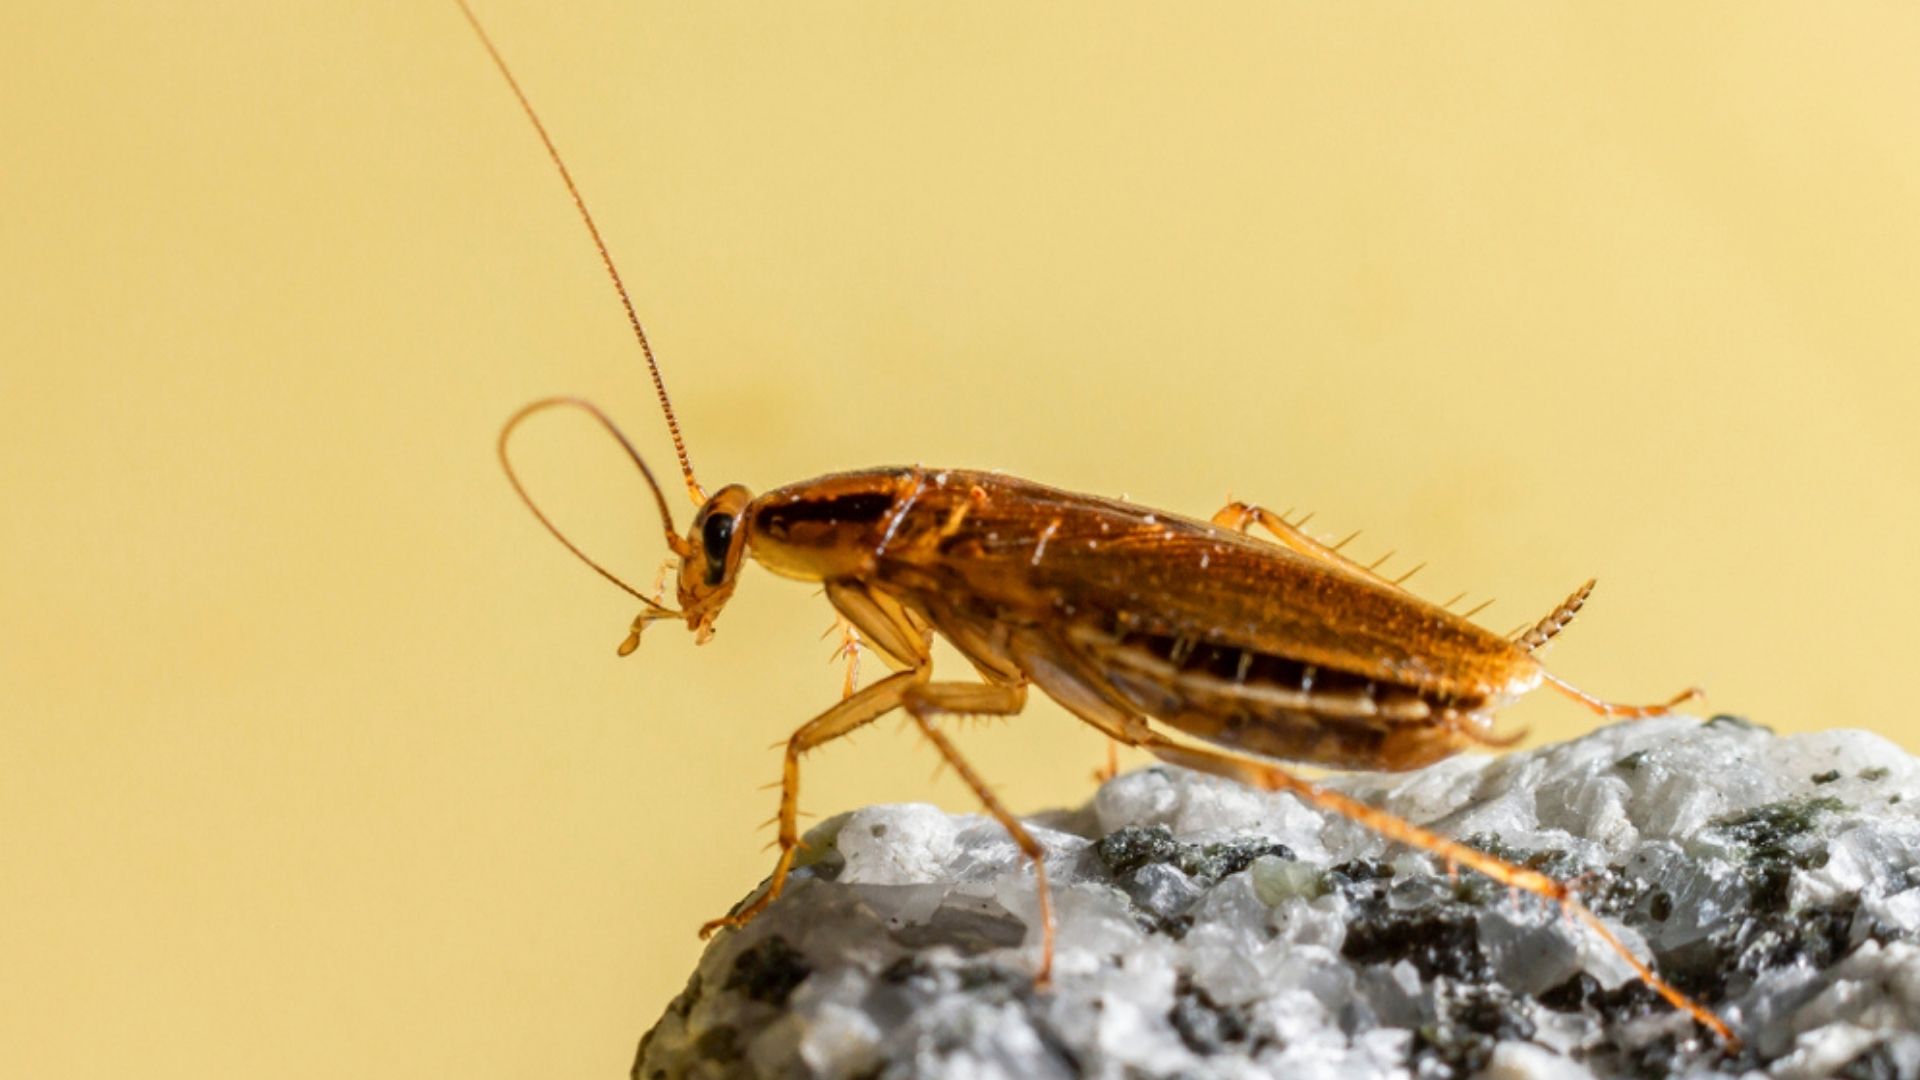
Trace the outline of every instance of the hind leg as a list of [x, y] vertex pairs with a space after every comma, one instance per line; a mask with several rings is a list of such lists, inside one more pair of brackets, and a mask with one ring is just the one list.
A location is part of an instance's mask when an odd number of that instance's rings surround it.
[[1662, 703], [1647, 705], [1626, 705], [1608, 702], [1586, 693], [1549, 673], [1543, 673], [1544, 680], [1557, 691], [1582, 704], [1598, 715], [1611, 719], [1642, 719], [1667, 715], [1680, 705], [1694, 699], [1704, 697], [1704, 691], [1699, 687], [1691, 687]]
[[1740, 1041], [1718, 1016], [1665, 981], [1629, 950], [1562, 882], [1467, 846], [1346, 795], [1309, 782], [1276, 767], [1210, 750], [1178, 744], [1154, 733], [1143, 747], [1162, 760], [1265, 790], [1288, 792], [1312, 806], [1342, 815], [1392, 840], [1442, 858], [1449, 867], [1462, 864], [1513, 889], [1526, 891], [1550, 901], [1595, 934], [1630, 965], [1642, 981], [1673, 1006], [1685, 1012], [1736, 1048]]
[[1288, 792], [1317, 809], [1337, 813], [1391, 840], [1437, 855], [1450, 867], [1464, 865], [1512, 888], [1530, 892], [1558, 905], [1571, 918], [1585, 925], [1630, 965], [1639, 977], [1660, 996], [1718, 1034], [1729, 1046], [1738, 1047], [1739, 1041], [1719, 1017], [1657, 976], [1558, 880], [1467, 846], [1373, 806], [1302, 779], [1273, 765], [1175, 742], [1151, 729], [1145, 717], [1093, 669], [1040, 638], [1021, 639], [1023, 665], [1041, 689], [1083, 720], [1119, 742], [1147, 750], [1158, 759], [1264, 790]]
[[1257, 505], [1235, 501], [1228, 504], [1210, 518], [1212, 524], [1246, 533], [1253, 524], [1259, 524], [1282, 546], [1301, 555], [1321, 561], [1330, 562], [1388, 585], [1398, 588], [1426, 565], [1421, 563], [1392, 580], [1376, 572], [1376, 567], [1386, 560], [1384, 556], [1372, 565], [1362, 564], [1342, 554], [1339, 549], [1346, 541], [1330, 546], [1315, 539], [1281, 515]]

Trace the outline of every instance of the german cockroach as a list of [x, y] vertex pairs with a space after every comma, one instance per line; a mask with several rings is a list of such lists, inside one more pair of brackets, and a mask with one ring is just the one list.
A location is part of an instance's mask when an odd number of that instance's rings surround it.
[[[877, 468], [806, 480], [758, 496], [731, 484], [708, 496], [698, 484], [647, 337], [598, 229], [542, 122], [465, 0], [458, 2], [543, 142], [604, 263], [649, 367], [695, 513], [684, 537], [676, 531], [667, 498], [640, 454], [597, 407], [572, 397], [537, 400], [512, 415], [499, 434], [499, 456], [518, 495], [565, 547], [643, 605], [618, 652], [630, 654], [651, 622], [677, 619], [706, 642], [748, 556], [780, 576], [819, 583], [855, 643], [880, 653], [897, 670], [839, 701], [796, 729], [785, 744], [778, 819], [778, 860], [764, 889], [750, 903], [702, 928], [702, 935], [748, 923], [780, 897], [798, 848], [799, 763], [804, 754], [896, 710], [904, 711], [1032, 863], [1043, 935], [1036, 982], [1050, 979], [1055, 926], [1042, 847], [959, 753], [940, 723], [946, 715], [1014, 715], [1033, 686], [1112, 739], [1168, 762], [1296, 797], [1431, 855], [1550, 901], [1618, 953], [1650, 988], [1732, 1045], [1736, 1038], [1722, 1019], [1666, 982], [1633, 954], [1562, 882], [1478, 850], [1289, 773], [1274, 760], [1340, 768], [1408, 771], [1470, 748], [1511, 745], [1492, 730], [1498, 709], [1545, 683], [1609, 719], [1657, 716], [1698, 693], [1690, 690], [1661, 705], [1621, 706], [1592, 697], [1548, 673], [1533, 655], [1581, 610], [1591, 581], [1518, 637], [1506, 638], [1414, 595], [1307, 535], [1283, 516], [1236, 501], [1204, 521], [989, 472], [914, 466]], [[541, 512], [514, 473], [506, 448], [517, 425], [536, 412], [563, 406], [583, 408], [615, 436], [654, 492], [666, 543], [678, 561], [676, 609], [642, 594], [582, 552]], [[935, 680], [929, 646], [937, 633], [971, 662], [978, 680]], [[1216, 749], [1170, 740], [1155, 723], [1213, 745]], [[1258, 524], [1273, 541], [1249, 534]]]

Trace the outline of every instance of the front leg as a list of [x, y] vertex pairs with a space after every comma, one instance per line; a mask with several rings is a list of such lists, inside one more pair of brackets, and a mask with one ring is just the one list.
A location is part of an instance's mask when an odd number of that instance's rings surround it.
[[857, 633], [901, 670], [861, 690], [851, 690], [852, 671], [840, 702], [794, 731], [787, 741], [783, 764], [778, 837], [779, 857], [766, 889], [743, 909], [704, 924], [699, 934], [705, 939], [722, 928], [744, 926], [781, 895], [800, 842], [798, 830], [799, 758], [809, 751], [869, 723], [904, 704], [910, 691], [926, 684], [931, 675], [930, 639], [896, 599], [855, 582], [830, 582], [825, 588], [829, 600], [849, 628], [849, 635]]
[[705, 939], [723, 927], [737, 928], [746, 925], [781, 894], [800, 843], [798, 830], [799, 760], [806, 752], [859, 728], [900, 707], [907, 692], [930, 677], [931, 667], [922, 665], [887, 677], [848, 697], [801, 726], [787, 740], [783, 763], [777, 844], [781, 852], [766, 889], [743, 909], [702, 925], [700, 936]]

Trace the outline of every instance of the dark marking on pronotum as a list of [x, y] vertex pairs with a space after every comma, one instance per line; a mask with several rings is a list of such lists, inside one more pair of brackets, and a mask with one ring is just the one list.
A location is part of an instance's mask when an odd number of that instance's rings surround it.
[[839, 524], [861, 524], [877, 522], [894, 506], [894, 499], [890, 495], [874, 493], [857, 493], [826, 498], [771, 505], [759, 509], [756, 526], [774, 537], [785, 538], [794, 525], [806, 523]]

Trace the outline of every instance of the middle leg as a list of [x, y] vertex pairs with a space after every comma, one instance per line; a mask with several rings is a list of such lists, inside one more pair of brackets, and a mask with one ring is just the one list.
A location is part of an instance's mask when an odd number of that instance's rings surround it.
[[939, 682], [918, 684], [905, 691], [903, 706], [931, 743], [980, 800], [990, 816], [1004, 828], [1034, 868], [1040, 922], [1042, 926], [1042, 956], [1035, 978], [1036, 985], [1045, 986], [1050, 982], [1055, 932], [1050, 891], [1044, 860], [1045, 851], [1020, 820], [1010, 812], [976, 770], [967, 762], [938, 724], [937, 717], [943, 714], [982, 715], [1015, 715], [1023, 708], [1027, 694], [1025, 684]]

